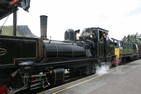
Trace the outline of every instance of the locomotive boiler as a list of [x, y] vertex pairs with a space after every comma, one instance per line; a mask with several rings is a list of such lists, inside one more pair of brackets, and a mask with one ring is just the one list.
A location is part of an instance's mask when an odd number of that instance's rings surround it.
[[[27, 89], [33, 90], [39, 88], [45, 88], [49, 86], [52, 86], [57, 85], [64, 82], [67, 78], [69, 75], [69, 77], [79, 75], [87, 75], [94, 74], [96, 69], [96, 65], [101, 65], [102, 62], [108, 62], [112, 63], [115, 58], [114, 47], [113, 45], [108, 45], [107, 48], [107, 57], [104, 57], [104, 45], [102, 41], [100, 40], [104, 32], [108, 32], [109, 31], [98, 27], [85, 28], [82, 33], [78, 40], [76, 38], [76, 34], [80, 31], [78, 30], [75, 31], [71, 29], [66, 30], [65, 35], [65, 41], [61, 41], [51, 40], [47, 39], [46, 35], [47, 27], [47, 20], [48, 16], [42, 15], [41, 17], [40, 15], [41, 21], [41, 38], [34, 38], [22, 37], [12, 36], [0, 35], [0, 85], [1, 89], [5, 88], [9, 94], [18, 92]], [[11, 13], [13, 6], [11, 7], [7, 6], [7, 7], [3, 9], [7, 10], [7, 11], [5, 15], [1, 15], [0, 19]], [[14, 31], [15, 33], [16, 25], [16, 16], [14, 16], [13, 25], [14, 23]], [[15, 9], [14, 13], [18, 10], [16, 9]], [[10, 3], [13, 0], [9, 0]], [[17, 3], [20, 4], [20, 2]], [[18, 7], [13, 7], [16, 8]]]

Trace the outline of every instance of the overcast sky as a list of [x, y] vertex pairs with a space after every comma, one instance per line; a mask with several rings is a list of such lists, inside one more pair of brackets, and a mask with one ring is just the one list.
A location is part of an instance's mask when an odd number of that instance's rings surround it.
[[[31, 2], [30, 8], [28, 13], [21, 9], [18, 12], [18, 20], [17, 24], [20, 25], [28, 25], [33, 34], [37, 35], [35, 36], [40, 36], [40, 15], [47, 15], [48, 17], [47, 36], [51, 36], [52, 38], [53, 39], [64, 40], [64, 33], [66, 29], [71, 28], [75, 30], [77, 29], [81, 29], [91, 27], [100, 27], [104, 29], [109, 30], [109, 36], [120, 40], [126, 35], [131, 34], [135, 34], [137, 31], [140, 35], [141, 33], [141, 0], [30, 0]], [[8, 21], [4, 24], [7, 25], [12, 25], [12, 14], [8, 19]], [[0, 20], [0, 25], [2, 25], [4, 21], [5, 20]]]

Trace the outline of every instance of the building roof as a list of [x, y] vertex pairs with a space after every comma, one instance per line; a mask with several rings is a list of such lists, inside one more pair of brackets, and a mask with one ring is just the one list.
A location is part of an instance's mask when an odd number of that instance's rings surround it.
[[13, 0], [0, 0], [0, 20], [7, 16], [11, 14], [13, 9], [14, 8], [10, 7], [9, 3], [11, 3], [9, 2]]
[[0, 20], [9, 15], [12, 13], [13, 13], [13, 9], [19, 10], [18, 9], [14, 7], [21, 7], [21, 0], [0, 0]]

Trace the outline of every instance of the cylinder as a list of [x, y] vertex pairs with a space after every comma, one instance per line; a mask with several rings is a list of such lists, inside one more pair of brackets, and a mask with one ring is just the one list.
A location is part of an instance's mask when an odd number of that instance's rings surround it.
[[48, 16], [44, 15], [41, 15], [40, 18], [41, 31], [41, 39], [47, 39], [47, 20]]

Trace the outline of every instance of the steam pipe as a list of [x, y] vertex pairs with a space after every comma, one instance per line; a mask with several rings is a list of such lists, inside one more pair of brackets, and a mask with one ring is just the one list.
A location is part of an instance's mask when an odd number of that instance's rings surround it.
[[40, 21], [41, 33], [41, 39], [47, 39], [47, 20], [48, 16], [44, 15], [41, 15], [40, 17]]

